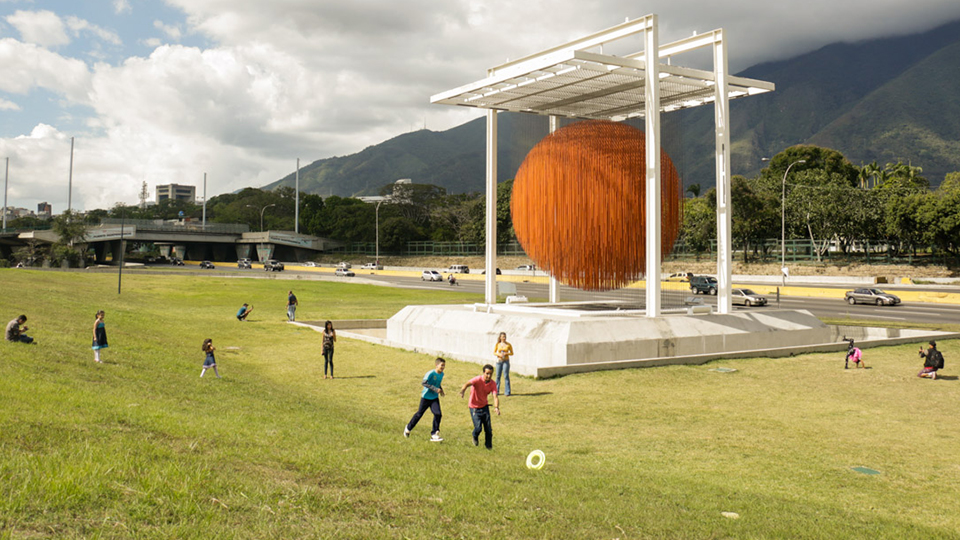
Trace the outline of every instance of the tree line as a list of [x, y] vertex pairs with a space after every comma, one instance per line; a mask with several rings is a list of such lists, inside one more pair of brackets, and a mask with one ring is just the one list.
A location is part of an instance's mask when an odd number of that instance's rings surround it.
[[[769, 166], [752, 178], [736, 175], [731, 179], [732, 231], [734, 247], [745, 260], [774, 258], [781, 231], [781, 208], [786, 239], [809, 239], [818, 261], [833, 244], [845, 254], [864, 250], [867, 245], [884, 245], [887, 251], [897, 256], [930, 247], [952, 257], [960, 257], [960, 172], [949, 173], [937, 190], [932, 190], [920, 167], [901, 163], [853, 165], [837, 150], [801, 144], [784, 150], [769, 161]], [[378, 206], [355, 198], [332, 196], [326, 198], [300, 192], [300, 232], [350, 243], [376, 241], [377, 214], [379, 214], [379, 242], [383, 252], [401, 252], [409, 241], [455, 241], [480, 244], [485, 243], [485, 198], [482, 193], [449, 194], [444, 188], [427, 184], [388, 184], [381, 189], [381, 195], [389, 198]], [[270, 191], [252, 188], [213, 197], [207, 202], [206, 215], [209, 223], [246, 223], [252, 231], [263, 230], [294, 230], [295, 190], [286, 186]], [[714, 187], [701, 194], [699, 185], [688, 186], [680, 237], [686, 250], [701, 254], [708, 252], [716, 235], [716, 191]], [[193, 220], [201, 219], [203, 206], [189, 202], [169, 199], [145, 208], [119, 204], [108, 210], [100, 209], [85, 212], [82, 223], [97, 224], [105, 218], [148, 219], [178, 219], [182, 215]], [[499, 184], [497, 196], [497, 243], [502, 244], [515, 239], [509, 212], [513, 180]], [[28, 218], [11, 221], [11, 228], [28, 228], [37, 225]], [[74, 232], [64, 231], [71, 221], [61, 217], [53, 226], [75, 238]], [[61, 247], [58, 258], [73, 258], [74, 253]]]

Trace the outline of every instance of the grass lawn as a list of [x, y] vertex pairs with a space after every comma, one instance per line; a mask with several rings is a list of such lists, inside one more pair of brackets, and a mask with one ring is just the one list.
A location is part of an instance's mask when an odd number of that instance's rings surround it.
[[[323, 282], [125, 274], [123, 295], [116, 295], [116, 276], [0, 269], [0, 322], [25, 312], [37, 346], [0, 342], [0, 538], [671, 538], [960, 538], [960, 516], [950, 501], [960, 500], [960, 429], [953, 410], [960, 401], [960, 383], [953, 377], [935, 381], [917, 379], [921, 364], [915, 345], [865, 350], [868, 370], [842, 370], [842, 353], [725, 361], [702, 366], [603, 372], [545, 380], [513, 377], [514, 396], [502, 398], [503, 416], [494, 418], [494, 451], [472, 446], [467, 403], [456, 395], [461, 384], [481, 371], [477, 365], [450, 361], [446, 370], [442, 444], [429, 443], [429, 412], [407, 440], [401, 434], [418, 402], [420, 381], [433, 358], [344, 339], [336, 344], [336, 380], [323, 380], [319, 333], [284, 323], [286, 291], [293, 287], [300, 301], [299, 319], [384, 318], [410, 303], [473, 302], [477, 295]], [[104, 308], [110, 343], [103, 365], [94, 364], [90, 344], [95, 310]], [[213, 338], [222, 379], [200, 377], [202, 340]], [[960, 371], [960, 342], [942, 342], [948, 376]], [[546, 467], [532, 472], [523, 463], [534, 448], [546, 453]], [[256, 306], [249, 322], [240, 324], [233, 315], [243, 301]], [[852, 471], [855, 465], [879, 470], [878, 476]], [[732, 373], [710, 372], [719, 365], [739, 370]]]

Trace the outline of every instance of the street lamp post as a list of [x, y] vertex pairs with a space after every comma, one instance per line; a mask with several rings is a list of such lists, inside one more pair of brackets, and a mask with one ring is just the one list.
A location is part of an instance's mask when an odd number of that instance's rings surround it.
[[375, 265], [379, 267], [379, 208], [383, 201], [383, 200], [378, 201], [375, 209], [376, 233], [376, 254]]
[[[781, 269], [782, 287], [785, 287], [786, 270], [785, 261], [785, 187], [788, 174], [791, 168], [798, 163], [806, 163], [806, 160], [800, 159], [789, 164], [785, 171], [782, 179], [781, 202]], [[770, 158], [761, 158], [761, 161], [770, 161]]]
[[[275, 204], [270, 204], [265, 206], [260, 209], [260, 232], [263, 233], [263, 220], [264, 212], [267, 208], [272, 207], [277, 205]], [[258, 250], [258, 259], [263, 260], [263, 239], [262, 237], [260, 243], [260, 247]], [[254, 205], [244, 205], [247, 207], [256, 209], [258, 207]]]
[[[263, 232], [263, 220], [264, 212], [267, 208], [272, 207], [277, 205], [275, 204], [270, 204], [261, 208], [260, 213], [260, 232]], [[257, 208], [257, 206], [253, 205], [245, 205], [246, 207], [253, 208]]]

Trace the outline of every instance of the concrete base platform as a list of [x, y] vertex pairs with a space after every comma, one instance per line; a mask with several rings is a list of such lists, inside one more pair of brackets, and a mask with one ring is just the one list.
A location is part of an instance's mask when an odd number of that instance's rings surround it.
[[478, 305], [408, 306], [387, 321], [385, 339], [358, 334], [358, 338], [428, 354], [484, 364], [494, 362], [493, 348], [499, 333], [505, 331], [516, 352], [511, 361], [511, 370], [524, 375], [547, 377], [579, 372], [679, 364], [700, 364], [714, 359], [758, 356], [775, 357], [810, 352], [842, 351], [847, 343], [839, 341], [843, 334], [855, 338], [860, 347], [916, 342], [960, 336], [941, 332], [895, 329], [827, 326], [807, 311], [759, 309], [728, 314], [670, 314], [654, 319], [645, 318], [641, 312], [627, 309], [611, 309], [611, 305], [560, 304]]

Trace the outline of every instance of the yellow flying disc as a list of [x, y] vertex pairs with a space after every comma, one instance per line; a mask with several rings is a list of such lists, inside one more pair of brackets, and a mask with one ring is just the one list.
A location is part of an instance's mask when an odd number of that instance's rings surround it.
[[533, 450], [528, 456], [526, 460], [526, 465], [529, 469], [540, 470], [544, 466], [545, 462], [545, 454], [540, 450]]

